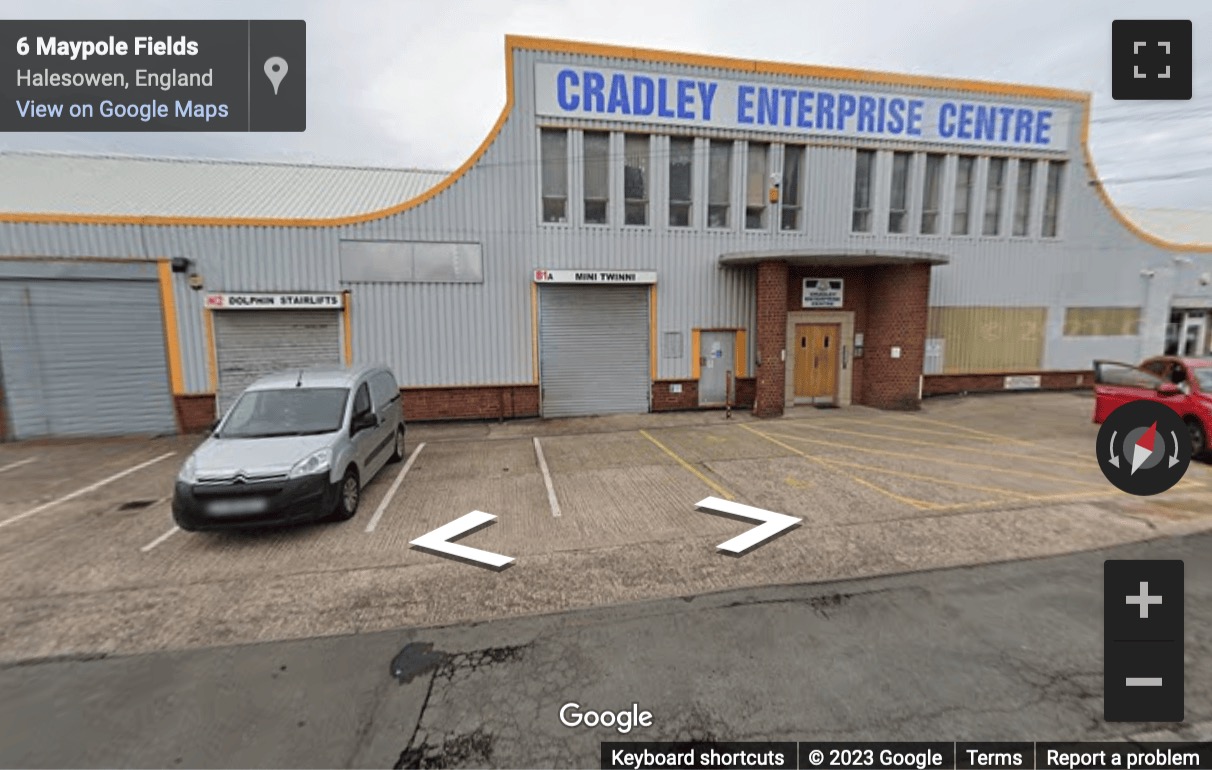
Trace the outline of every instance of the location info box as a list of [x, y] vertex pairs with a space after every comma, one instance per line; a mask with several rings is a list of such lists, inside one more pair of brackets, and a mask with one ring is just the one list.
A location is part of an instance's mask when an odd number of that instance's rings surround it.
[[300, 20], [239, 21], [186, 20], [124, 21], [36, 21], [0, 22], [0, 132], [297, 132], [306, 130], [306, 23]]

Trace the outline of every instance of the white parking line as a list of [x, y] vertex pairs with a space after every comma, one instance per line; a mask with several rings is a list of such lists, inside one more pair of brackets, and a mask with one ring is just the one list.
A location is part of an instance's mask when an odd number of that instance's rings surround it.
[[175, 452], [168, 452], [108, 477], [85, 487], [7, 519], [0, 521], [0, 528], [29, 517], [59, 504], [79, 497], [117, 480], [176, 454]]
[[140, 548], [141, 552], [146, 553], [148, 552], [169, 538], [170, 536], [179, 531], [179, 527], [173, 526], [171, 529], [148, 544]]
[[543, 476], [549, 502], [553, 517], [560, 517], [561, 513], [555, 492], [551, 476], [538, 437], [534, 437], [534, 446], [539, 466]]
[[418, 444], [399, 473], [376, 510], [366, 528], [365, 532], [369, 533], [374, 531], [381, 517], [400, 486], [405, 476], [426, 444], [423, 442]]
[[25, 459], [9, 463], [0, 467], [0, 472], [3, 472], [14, 469], [32, 462], [38, 459], [36, 455]]

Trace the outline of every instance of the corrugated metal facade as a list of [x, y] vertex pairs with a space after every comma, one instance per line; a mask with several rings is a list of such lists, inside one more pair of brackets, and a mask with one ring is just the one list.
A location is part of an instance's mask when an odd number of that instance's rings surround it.
[[[386, 361], [406, 386], [532, 383], [536, 375], [531, 281], [534, 268], [657, 270], [656, 335], [679, 331], [687, 341], [696, 327], [755, 329], [755, 270], [719, 267], [720, 254], [774, 250], [918, 251], [944, 255], [951, 263], [932, 269], [931, 306], [1047, 307], [1042, 365], [1050, 369], [1086, 368], [1094, 356], [1131, 359], [1160, 350], [1172, 297], [1212, 295], [1199, 277], [1212, 269], [1208, 254], [1192, 253], [1177, 263], [1174, 253], [1131, 234], [1113, 215], [1090, 182], [1081, 145], [1082, 104], [1000, 95], [997, 99], [1072, 110], [1058, 238], [886, 234], [893, 149], [913, 151], [908, 215], [912, 233], [920, 215], [924, 152], [948, 152], [943, 181], [943, 221], [951, 206], [956, 148], [878, 141], [858, 143], [877, 150], [873, 234], [851, 233], [855, 142], [840, 140], [809, 143], [804, 182], [805, 227], [797, 232], [743, 230], [744, 145], [733, 152], [732, 229], [667, 228], [663, 193], [668, 177], [668, 127], [568, 119], [570, 158], [581, 157], [581, 128], [653, 133], [651, 226], [622, 226], [622, 174], [613, 174], [610, 226], [579, 225], [581, 164], [573, 161], [569, 178], [571, 224], [541, 224], [539, 142], [533, 85], [535, 62], [575, 62], [589, 65], [641, 67], [648, 72], [737, 78], [737, 71], [655, 61], [627, 62], [594, 56], [517, 48], [513, 53], [514, 105], [500, 132], [478, 161], [449, 187], [413, 209], [371, 221], [333, 227], [0, 223], [0, 253], [31, 257], [189, 257], [209, 291], [350, 291], [355, 361]], [[339, 256], [341, 239], [480, 243], [483, 251], [483, 283], [340, 283]], [[186, 392], [210, 391], [209, 352], [201, 298], [179, 273], [173, 277]], [[1119, 337], [1065, 337], [1062, 333], [1066, 306], [1142, 306], [1142, 335]], [[774, 143], [774, 168], [780, 155], [779, 138], [766, 134], [704, 129], [697, 133], [693, 222], [706, 219], [706, 136]], [[838, 81], [748, 71], [747, 81], [837, 87]], [[691, 359], [657, 357], [657, 379], [692, 377]], [[1039, 233], [1045, 177], [1037, 164], [1033, 198], [1033, 232]], [[978, 162], [972, 213], [979, 226], [987, 162]], [[1007, 167], [1004, 227], [1010, 228], [1017, 164]], [[879, 85], [909, 94], [951, 96], [960, 92], [939, 88]], [[342, 206], [310, 207], [299, 202], [295, 217]], [[754, 371], [752, 342], [743, 368]], [[622, 135], [614, 134], [611, 148], [621, 153]], [[216, 192], [214, 212], [225, 211]]]

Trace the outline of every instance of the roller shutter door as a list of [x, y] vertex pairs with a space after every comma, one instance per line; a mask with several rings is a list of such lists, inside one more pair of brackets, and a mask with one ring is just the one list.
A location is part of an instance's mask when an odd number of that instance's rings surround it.
[[158, 284], [152, 281], [116, 280], [9, 280], [0, 281], [0, 387], [4, 392], [10, 439], [58, 436], [90, 436], [176, 433], [176, 427], [167, 368], [163, 323]]
[[338, 312], [315, 310], [213, 310], [218, 368], [218, 392], [220, 415], [224, 414], [245, 387], [261, 376], [281, 371], [323, 366], [338, 366], [342, 364], [340, 352], [340, 316]]
[[648, 412], [650, 398], [649, 331], [648, 287], [576, 286], [548, 286], [540, 289], [540, 371], [542, 395], [542, 412], [544, 417]]

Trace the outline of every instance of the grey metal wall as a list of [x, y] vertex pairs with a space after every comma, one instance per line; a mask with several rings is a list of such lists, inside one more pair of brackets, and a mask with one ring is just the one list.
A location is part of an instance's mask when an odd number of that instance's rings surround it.
[[[732, 230], [671, 229], [663, 225], [664, 206], [653, 205], [654, 224], [641, 229], [620, 226], [622, 189], [618, 173], [612, 187], [612, 226], [542, 225], [539, 208], [538, 123], [534, 115], [532, 80], [535, 61], [574, 61], [682, 74], [693, 70], [680, 64], [622, 62], [570, 54], [517, 50], [514, 56], [515, 105], [503, 129], [478, 163], [448, 189], [416, 208], [379, 220], [338, 227], [203, 227], [0, 223], [0, 253], [20, 256], [190, 257], [211, 291], [351, 291], [355, 358], [360, 361], [381, 360], [394, 367], [404, 385], [527, 383], [533, 380], [531, 277], [533, 268], [605, 268], [658, 270], [657, 333], [680, 331], [688, 341], [692, 327], [744, 327], [755, 337], [755, 298], [753, 270], [723, 270], [716, 265], [720, 253], [802, 248], [917, 250], [946, 254], [952, 262], [933, 271], [932, 305], [1046, 305], [1050, 307], [1044, 365], [1051, 368], [1086, 367], [1093, 353], [1134, 358], [1160, 338], [1171, 295], [1210, 295], [1197, 276], [1212, 269], [1212, 257], [1191, 253], [1191, 263], [1175, 263], [1171, 252], [1147, 244], [1118, 224], [1089, 185], [1080, 142], [1080, 104], [1055, 103], [1073, 110], [1059, 239], [886, 234], [891, 149], [949, 152], [950, 148], [878, 142], [864, 144], [884, 151], [878, 157], [873, 235], [850, 233], [853, 168], [853, 146], [842, 141], [811, 145], [807, 154], [803, 232], [746, 232], [737, 210]], [[340, 284], [338, 252], [341, 238], [477, 242], [483, 244], [483, 284]], [[1070, 305], [1144, 304], [1145, 332], [1141, 337], [1063, 338], [1063, 307]], [[210, 389], [201, 297], [174, 277], [187, 391]], [[691, 375], [688, 343], [681, 358], [658, 357], [660, 378], [685, 378]], [[665, 183], [664, 138], [654, 138], [653, 188], [659, 192]], [[733, 207], [743, 203], [743, 145], [734, 152]], [[696, 173], [695, 222], [705, 221], [706, 174]], [[921, 159], [914, 163], [910, 220], [915, 223], [919, 210]], [[623, 129], [609, 123], [577, 119], [559, 124], [575, 128]], [[768, 135], [706, 130], [704, 135], [772, 141]], [[984, 163], [977, 174], [974, 217], [983, 211]], [[1037, 173], [1034, 226], [1038, 229], [1044, 174]], [[792, 78], [746, 73], [750, 82], [786, 82]], [[906, 93], [952, 95], [943, 89], [902, 87]], [[954, 164], [949, 159], [943, 189], [949, 197]], [[705, 68], [704, 74], [736, 78], [736, 71]], [[573, 163], [571, 192], [579, 190], [579, 167]], [[577, 158], [580, 135], [573, 133], [569, 154]], [[1005, 198], [1013, 200], [1013, 167]], [[1155, 278], [1142, 278], [1141, 269], [1154, 269]], [[828, 82], [801, 77], [803, 86]], [[642, 124], [628, 124], [627, 131], [646, 131]], [[745, 369], [753, 371], [752, 342]]]

